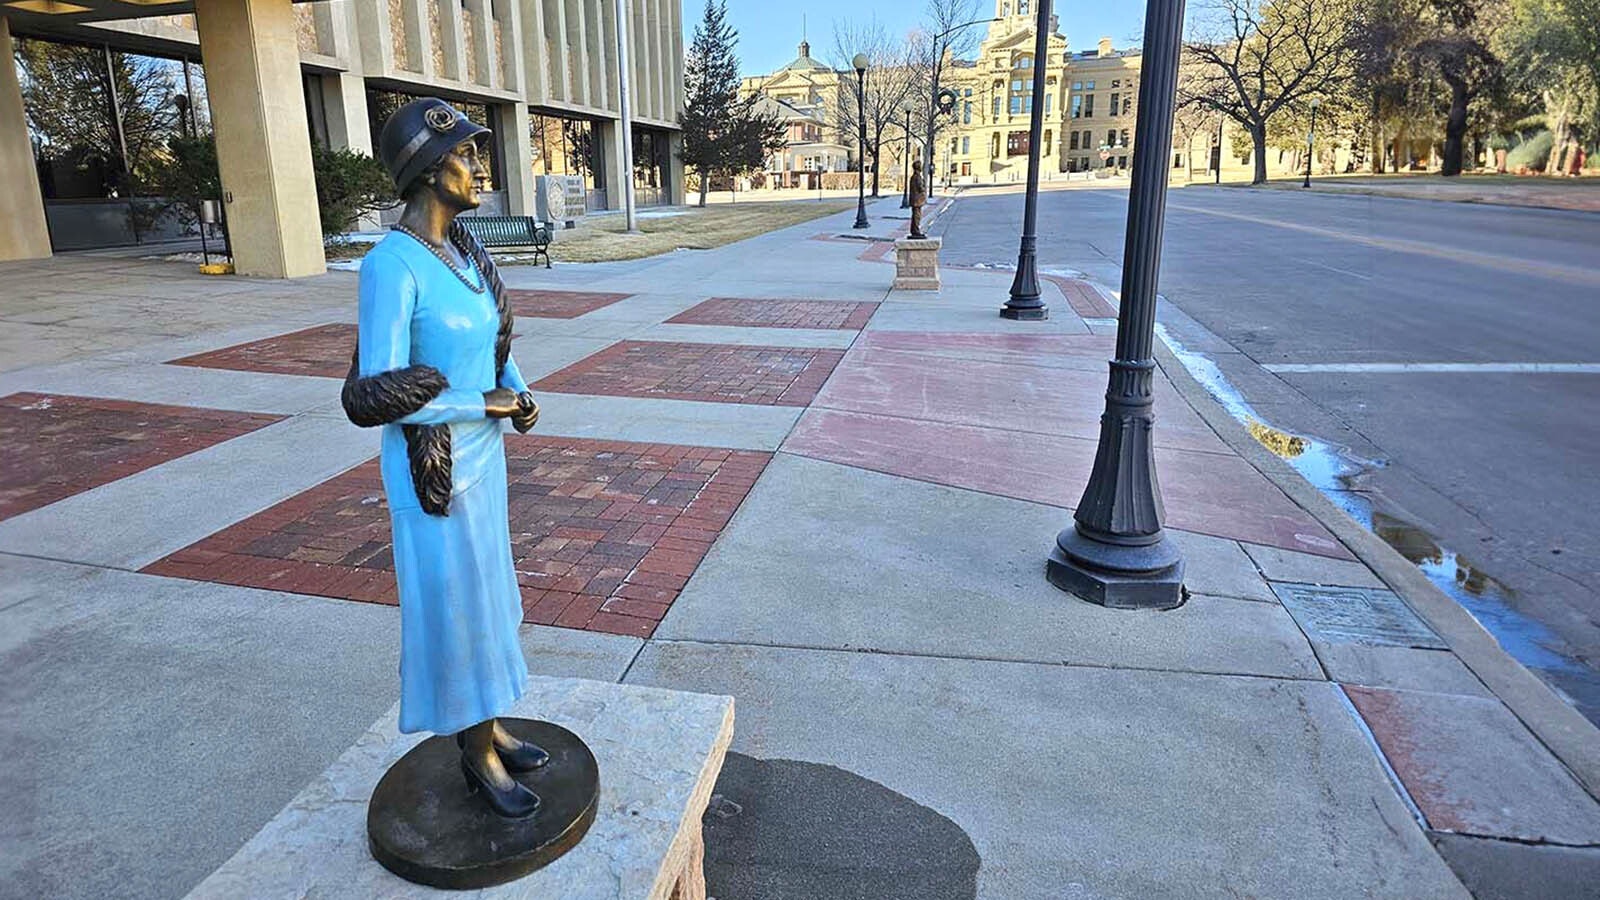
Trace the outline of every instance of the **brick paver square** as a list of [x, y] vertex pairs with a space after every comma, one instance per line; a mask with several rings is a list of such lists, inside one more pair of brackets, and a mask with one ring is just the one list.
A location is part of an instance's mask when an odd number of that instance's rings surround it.
[[704, 343], [621, 341], [539, 381], [533, 388], [552, 392], [801, 407], [810, 404], [844, 354], [841, 350], [782, 347], [756, 347]]
[[632, 296], [627, 293], [617, 293], [547, 290], [508, 289], [507, 294], [514, 316], [523, 317], [571, 319], [610, 305]]
[[857, 330], [863, 329], [879, 304], [870, 302], [713, 297], [668, 320], [669, 323], [758, 327]]
[[6, 460], [0, 471], [0, 520], [24, 513], [280, 421], [279, 416], [52, 394], [18, 393], [0, 398], [0, 456]]
[[170, 364], [251, 372], [343, 378], [347, 374], [356, 342], [357, 328], [353, 324], [331, 323], [169, 361]]
[[[507, 437], [508, 497], [513, 555], [522, 593], [525, 622], [649, 637], [772, 457], [770, 453], [685, 446], [512, 435]], [[148, 566], [147, 573], [370, 602], [397, 604], [387, 508], [375, 459]]]

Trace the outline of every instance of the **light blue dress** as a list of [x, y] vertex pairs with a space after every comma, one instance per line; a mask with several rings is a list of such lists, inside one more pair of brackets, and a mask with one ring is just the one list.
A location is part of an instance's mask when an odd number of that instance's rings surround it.
[[[522, 608], [509, 542], [506, 466], [501, 422], [486, 416], [482, 394], [498, 386], [521, 392], [528, 387], [510, 358], [496, 383], [495, 350], [499, 319], [492, 293], [473, 291], [424, 245], [402, 232], [392, 232], [369, 252], [361, 265], [359, 287], [359, 373], [363, 378], [417, 364], [431, 365], [445, 375], [450, 387], [422, 409], [382, 428], [381, 471], [390, 510], [402, 629], [400, 731], [449, 734], [505, 713], [523, 693], [528, 672], [518, 639]], [[424, 513], [414, 490], [402, 424], [450, 425], [453, 485], [448, 517]], [[475, 266], [466, 271], [476, 285], [484, 283]]]

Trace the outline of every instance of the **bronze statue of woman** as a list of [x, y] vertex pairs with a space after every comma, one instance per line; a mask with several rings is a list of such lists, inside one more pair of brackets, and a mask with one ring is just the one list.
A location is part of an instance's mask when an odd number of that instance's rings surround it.
[[546, 751], [513, 735], [497, 721], [523, 694], [528, 673], [517, 635], [523, 612], [509, 541], [506, 464], [501, 419], [525, 433], [537, 422], [539, 410], [510, 352], [512, 318], [495, 263], [455, 217], [478, 206], [486, 173], [476, 141], [486, 130], [440, 99], [409, 102], [392, 115], [381, 132], [379, 152], [406, 206], [397, 226], [365, 256], [360, 272], [358, 346], [342, 396], [347, 414], [358, 426], [382, 425], [381, 471], [390, 510], [401, 616], [401, 731], [456, 735], [463, 779], [503, 818], [531, 817], [541, 800], [512, 774], [535, 770], [550, 761]]

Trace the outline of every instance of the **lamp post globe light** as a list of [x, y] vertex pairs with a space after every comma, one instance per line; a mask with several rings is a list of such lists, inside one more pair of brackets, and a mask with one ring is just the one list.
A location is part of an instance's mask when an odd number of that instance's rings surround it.
[[1307, 140], [1307, 160], [1305, 177], [1302, 187], [1308, 189], [1311, 185], [1311, 179], [1314, 156], [1314, 141], [1316, 114], [1321, 101], [1319, 97], [1313, 97], [1310, 102], [1311, 110], [1311, 117]]
[[1047, 563], [1047, 578], [1055, 586], [1107, 607], [1169, 609], [1182, 605], [1184, 564], [1181, 552], [1162, 530], [1164, 512], [1152, 454], [1154, 360], [1153, 349], [1158, 275], [1182, 29], [1184, 0], [1147, 0], [1143, 62], [1133, 145], [1144, 149], [1133, 155], [1115, 355], [1112, 361], [1095, 460], [1088, 482], [1074, 513], [1074, 524], [1060, 533]]
[[858, 207], [856, 219], [852, 227], [856, 229], [869, 228], [869, 223], [865, 209], [864, 196], [866, 139], [866, 126], [864, 102], [864, 80], [869, 61], [865, 53], [857, 53], [851, 61], [857, 75], [858, 158]]
[[1020, 241], [1017, 269], [1008, 300], [999, 313], [1001, 317], [1016, 320], [1038, 321], [1048, 318], [1048, 308], [1040, 298], [1040, 289], [1036, 271], [1037, 207], [1045, 90], [1045, 61], [1049, 56], [1049, 40], [1052, 0], [1040, 0], [1037, 11], [1031, 99], [1027, 178], [1023, 230]]

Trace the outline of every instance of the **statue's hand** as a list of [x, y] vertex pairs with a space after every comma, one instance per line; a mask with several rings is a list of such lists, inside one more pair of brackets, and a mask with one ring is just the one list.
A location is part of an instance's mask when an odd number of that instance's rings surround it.
[[516, 415], [520, 412], [521, 407], [517, 393], [507, 388], [503, 387], [484, 392], [483, 396], [486, 416], [493, 419], [508, 418]]
[[520, 433], [526, 433], [532, 429], [539, 419], [540, 409], [531, 392], [523, 392], [517, 395], [519, 406], [519, 411], [510, 417], [514, 428]]

